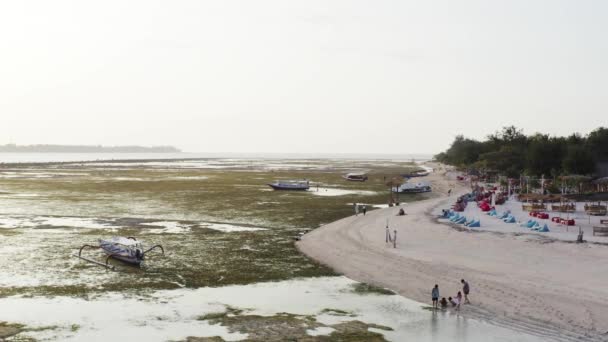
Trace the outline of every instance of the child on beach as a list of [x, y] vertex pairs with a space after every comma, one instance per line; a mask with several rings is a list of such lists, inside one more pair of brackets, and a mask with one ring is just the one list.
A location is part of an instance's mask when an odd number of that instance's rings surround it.
[[455, 301], [457, 303], [456, 306], [456, 310], [459, 310], [460, 309], [460, 305], [462, 302], [462, 293], [459, 291], [457, 294]]
[[463, 279], [461, 279], [461, 283], [463, 284], [463, 289], [465, 301], [465, 304], [470, 304], [470, 302], [468, 298], [468, 295], [470, 291], [470, 287], [468, 282]]
[[439, 289], [437, 284], [435, 284], [435, 285], [431, 292], [432, 296], [433, 308], [438, 308], [439, 294]]
[[[447, 308], [448, 301], [447, 301], [445, 297], [443, 297], [440, 302], [441, 308], [443, 309]], [[450, 298], [451, 300], [451, 297]]]
[[459, 304], [451, 297], [449, 297], [448, 300], [453, 307], [457, 306]]

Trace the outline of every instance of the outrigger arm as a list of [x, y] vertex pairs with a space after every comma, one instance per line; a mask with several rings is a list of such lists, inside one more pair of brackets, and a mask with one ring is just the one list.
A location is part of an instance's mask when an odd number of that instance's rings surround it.
[[163, 249], [162, 245], [158, 244], [154, 246], [153, 246], [147, 250], [143, 252], [144, 255], [149, 252], [156, 248], [160, 248], [163, 256], [164, 254], [164, 247]]
[[83, 249], [86, 247], [95, 248], [100, 248], [99, 246], [95, 246], [86, 244], [80, 248], [78, 255], [74, 255], [77, 257], [88, 262], [104, 267], [108, 269], [113, 270], [115, 269], [115, 267], [111, 265], [109, 265], [109, 258], [113, 255], [111, 255], [106, 259], [106, 263], [105, 264], [82, 256], [81, 254]]

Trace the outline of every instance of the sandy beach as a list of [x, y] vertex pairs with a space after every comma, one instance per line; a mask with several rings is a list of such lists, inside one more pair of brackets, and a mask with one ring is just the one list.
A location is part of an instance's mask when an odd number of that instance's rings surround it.
[[[544, 337], [551, 340], [601, 341], [608, 340], [608, 279], [608, 246], [596, 243], [577, 244], [566, 241], [516, 231], [473, 231], [460, 229], [438, 221], [435, 214], [441, 208], [449, 208], [458, 194], [468, 191], [465, 186], [456, 182], [443, 172], [437, 171], [427, 178], [433, 185], [438, 198], [402, 205], [408, 215], [397, 217], [398, 207], [375, 210], [364, 216], [351, 216], [324, 226], [304, 236], [297, 246], [303, 253], [352, 279], [388, 288], [407, 298], [430, 304], [430, 292], [433, 284], [439, 284], [442, 297], [454, 296], [461, 288], [460, 279], [464, 278], [471, 283], [471, 304], [462, 307], [460, 314]], [[385, 242], [385, 228], [388, 219], [391, 231], [397, 230], [397, 249]], [[448, 197], [446, 193], [448, 187], [454, 187], [452, 196]]]

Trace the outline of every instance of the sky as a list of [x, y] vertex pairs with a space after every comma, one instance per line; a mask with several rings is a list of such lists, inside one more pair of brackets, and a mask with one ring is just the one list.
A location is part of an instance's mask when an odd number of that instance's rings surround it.
[[139, 0], [73, 1], [0, 1], [0, 143], [34, 144], [173, 145], [189, 152], [355, 153], [436, 153], [446, 149], [457, 134], [480, 139], [508, 124], [523, 128], [526, 133], [542, 132], [554, 135], [585, 134], [600, 126], [608, 126], [608, 1], [579, 0], [375, 1], [342, 0], [170, 1]]

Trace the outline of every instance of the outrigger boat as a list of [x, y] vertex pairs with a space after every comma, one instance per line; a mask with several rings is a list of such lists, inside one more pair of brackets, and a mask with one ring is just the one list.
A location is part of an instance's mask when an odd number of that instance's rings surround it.
[[430, 192], [432, 191], [431, 186], [430, 184], [426, 182], [412, 183], [407, 182], [397, 187], [392, 187], [392, 192], [397, 193], [419, 193]]
[[430, 173], [430, 172], [423, 170], [419, 170], [419, 171], [407, 173], [408, 174], [402, 174], [403, 177], [407, 178], [424, 177], [429, 175]]
[[[139, 266], [144, 259], [146, 254], [154, 249], [159, 248], [164, 256], [164, 250], [161, 244], [155, 245], [146, 250], [144, 250], [143, 244], [134, 237], [116, 237], [116, 236], [109, 239], [99, 239], [99, 245], [95, 246], [86, 244], [81, 247], [77, 256], [79, 258], [84, 260], [111, 269], [115, 268], [109, 264], [109, 259], [113, 258], [132, 265]], [[100, 248], [106, 253], [107, 257], [105, 263], [90, 259], [82, 256], [82, 251], [86, 248]]]
[[276, 181], [273, 183], [267, 184], [275, 190], [295, 190], [304, 191], [309, 189], [310, 188], [310, 184], [308, 180], [288, 180], [284, 181]]
[[367, 174], [363, 173], [349, 173], [345, 175], [344, 174], [343, 178], [349, 181], [358, 181], [362, 182], [367, 180], [368, 178]]

